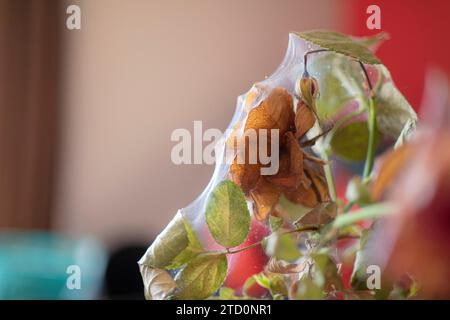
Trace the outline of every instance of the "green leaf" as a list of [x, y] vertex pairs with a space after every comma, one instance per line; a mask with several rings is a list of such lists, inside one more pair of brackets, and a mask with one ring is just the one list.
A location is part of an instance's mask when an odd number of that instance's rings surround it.
[[288, 296], [288, 291], [284, 278], [281, 274], [273, 274], [269, 275], [269, 290], [274, 300], [275, 299], [280, 298]]
[[251, 287], [257, 283], [256, 280], [255, 275], [254, 275], [250, 277], [245, 281], [245, 282], [242, 288], [242, 291], [244, 296], [248, 296], [249, 295], [248, 292]]
[[281, 232], [277, 232], [267, 237], [267, 243], [265, 248], [267, 255], [274, 257], [280, 260], [284, 260], [289, 262], [293, 262], [300, 258], [301, 254], [296, 241], [296, 236], [293, 234], [282, 234]]
[[233, 182], [229, 180], [225, 180], [218, 184], [209, 197], [206, 209], [206, 220], [209, 230], [216, 241], [224, 247], [229, 248], [237, 246], [244, 242], [248, 234], [250, 226], [250, 215], [245, 198], [244, 194], [240, 188]]
[[360, 66], [357, 62], [349, 60], [347, 57], [330, 52], [316, 55], [308, 60], [308, 72], [317, 79], [319, 83], [320, 93], [316, 102], [316, 109], [320, 121], [334, 120], [340, 115], [347, 115], [355, 112], [354, 108], [357, 102], [358, 110], [368, 110], [368, 98], [365, 87], [366, 79]]
[[[379, 245], [379, 239], [374, 236], [374, 230], [377, 228], [378, 224], [374, 223], [371, 228], [363, 231], [360, 240], [359, 250], [357, 251], [351, 278], [351, 285], [354, 290], [369, 290], [367, 286], [367, 281], [369, 276], [368, 271], [368, 266], [382, 266], [376, 254], [377, 250], [376, 249]], [[388, 275], [381, 273], [380, 276], [380, 289], [374, 289], [376, 299], [387, 299], [393, 288], [393, 282]]]
[[287, 288], [282, 275], [276, 274], [270, 274], [258, 273], [248, 278], [243, 287], [243, 292], [245, 296], [248, 296], [248, 291], [253, 285], [257, 284], [263, 288], [268, 289], [272, 295], [273, 299], [281, 299], [287, 295]]
[[312, 30], [314, 31], [298, 32], [294, 32], [294, 34], [305, 40], [313, 43], [321, 47], [353, 58], [367, 64], [379, 64], [381, 63], [372, 51], [368, 47], [357, 40], [355, 40], [344, 34], [332, 31], [318, 30]]
[[[316, 102], [317, 113], [320, 121], [340, 121], [339, 117], [368, 110], [369, 98], [366, 88], [366, 79], [359, 64], [343, 56], [330, 52], [315, 55], [308, 60], [308, 72], [319, 81], [320, 94]], [[394, 139], [398, 138], [408, 121], [412, 122], [411, 127], [417, 122], [417, 115], [404, 97], [396, 87], [387, 68], [382, 63], [372, 66], [378, 74], [377, 83], [373, 84], [373, 90], [377, 107], [377, 120], [379, 132]], [[380, 37], [363, 39], [350, 40], [355, 42], [362, 47], [371, 46], [379, 42], [384, 37], [380, 35]], [[354, 110], [356, 105], [358, 110]]]
[[226, 287], [222, 287], [219, 292], [219, 294], [218, 298], [221, 300], [237, 300], [241, 298], [237, 296], [236, 295], [234, 289]]
[[282, 194], [276, 207], [276, 210], [288, 221], [286, 222], [292, 223], [305, 215], [312, 210], [311, 209], [311, 208], [303, 206], [303, 205], [292, 202], [288, 199]]
[[223, 282], [227, 273], [227, 259], [225, 254], [208, 253], [197, 257], [188, 264], [179, 272], [175, 278], [178, 287], [178, 291], [174, 294], [176, 299], [187, 300], [197, 300], [204, 299], [212, 295], [219, 289]]
[[283, 224], [283, 220], [282, 218], [271, 215], [269, 217], [269, 221], [270, 227], [272, 232], [274, 232], [279, 229], [282, 225]]
[[177, 213], [176, 215], [161, 233], [157, 237], [141, 259], [140, 258], [139, 264], [149, 266], [153, 268], [165, 268], [171, 264], [175, 258], [181, 254], [189, 245], [189, 240], [185, 225], [184, 218], [181, 213]]
[[370, 230], [363, 230], [360, 240], [360, 248], [357, 253], [354, 264], [353, 272], [351, 278], [351, 284], [354, 289], [363, 290], [367, 290], [366, 280], [367, 278], [367, 274], [366, 272], [367, 268], [370, 264], [368, 261], [369, 257], [368, 256], [367, 246], [370, 234]]
[[[337, 156], [345, 160], [352, 161], [363, 161], [366, 156], [369, 136], [369, 132], [368, 127], [366, 122], [354, 122], [338, 129], [334, 134], [332, 138], [330, 143], [333, 153]], [[378, 144], [379, 134], [377, 134], [376, 139], [376, 145]]]
[[371, 36], [361, 37], [359, 37], [355, 40], [362, 45], [373, 50], [377, 48], [381, 43], [390, 38], [390, 35], [386, 32], [378, 32], [380, 33]]
[[396, 149], [403, 145], [406, 142], [410, 140], [412, 135], [415, 131], [417, 122], [413, 119], [412, 118], [408, 120], [407, 120], [394, 146], [394, 149]]
[[176, 288], [176, 284], [175, 282], [167, 271], [160, 269], [152, 268], [148, 266], [144, 265], [140, 265], [140, 269], [143, 280], [144, 286], [144, 290], [145, 296], [147, 300], [162, 300], [166, 299], [174, 292]]
[[372, 201], [371, 197], [371, 193], [367, 185], [361, 181], [361, 178], [356, 176], [351, 179], [350, 180], [347, 185], [346, 193], [346, 197], [349, 202], [363, 206], [370, 204]]
[[188, 244], [186, 248], [173, 259], [170, 265], [166, 266], [166, 269], [177, 269], [181, 267], [193, 259], [201, 253], [204, 252], [201, 244], [197, 236], [189, 222], [185, 219], [183, 219], [183, 222], [188, 240]]
[[335, 261], [327, 254], [319, 253], [314, 255], [313, 254], [313, 258], [315, 266], [314, 278], [317, 284], [321, 287], [327, 292], [332, 291], [338, 290], [338, 291], [343, 289], [343, 283], [338, 271]]
[[270, 279], [263, 273], [259, 273], [254, 275], [253, 276], [257, 284], [264, 288], [269, 289], [270, 289]]
[[413, 109], [392, 81], [391, 76], [387, 68], [383, 64], [376, 67], [380, 74], [380, 79], [374, 90], [375, 90], [375, 95], [377, 107], [377, 121], [380, 132], [389, 136], [394, 139], [397, 139], [401, 134], [408, 122], [410, 122], [409, 126], [413, 127], [417, 121], [417, 115]]
[[293, 295], [291, 298], [299, 300], [317, 300], [324, 299], [325, 295], [321, 287], [308, 276], [304, 276], [296, 283], [295, 288], [296, 289], [293, 293]]

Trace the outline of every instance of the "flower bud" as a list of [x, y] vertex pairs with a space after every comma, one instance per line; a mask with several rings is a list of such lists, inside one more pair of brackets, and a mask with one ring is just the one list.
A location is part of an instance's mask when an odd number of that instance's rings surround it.
[[308, 106], [312, 108], [315, 108], [315, 100], [317, 97], [319, 93], [319, 85], [317, 80], [313, 77], [312, 77], [308, 74], [304, 74], [300, 80], [298, 80], [296, 88], [297, 92]]

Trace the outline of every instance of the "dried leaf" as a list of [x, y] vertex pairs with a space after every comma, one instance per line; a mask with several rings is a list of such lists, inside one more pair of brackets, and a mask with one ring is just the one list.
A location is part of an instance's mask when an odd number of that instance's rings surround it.
[[174, 292], [177, 287], [175, 282], [172, 278], [168, 272], [162, 269], [152, 268], [146, 265], [140, 265], [140, 269], [143, 280], [145, 297], [148, 300], [162, 300], [166, 299]]
[[293, 274], [303, 272], [307, 267], [307, 261], [305, 261], [299, 264], [295, 263], [289, 263], [285, 261], [281, 260], [278, 260], [274, 258], [271, 258], [267, 264], [265, 269], [269, 272], [284, 274]]
[[280, 191], [270, 183], [262, 176], [261, 176], [256, 186], [250, 193], [251, 197], [254, 202], [256, 207], [255, 216], [258, 220], [265, 220], [271, 212], [274, 207], [278, 202], [280, 194]]
[[325, 202], [327, 203], [322, 203], [318, 205], [312, 210], [308, 213], [293, 223], [298, 227], [310, 225], [321, 225], [326, 224], [334, 220], [337, 215], [337, 207], [336, 203], [332, 202]]

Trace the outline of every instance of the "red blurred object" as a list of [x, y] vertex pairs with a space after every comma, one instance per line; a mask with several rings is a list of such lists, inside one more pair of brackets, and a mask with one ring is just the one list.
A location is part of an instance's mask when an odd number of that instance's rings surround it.
[[[260, 245], [235, 254], [233, 254], [228, 256], [228, 275], [225, 281], [225, 286], [235, 289], [238, 294], [242, 294], [242, 288], [246, 280], [253, 275], [263, 271], [264, 266], [267, 262], [268, 258]], [[270, 231], [267, 226], [255, 220], [252, 220], [249, 234], [246, 241], [238, 247], [236, 249], [248, 246], [261, 240], [266, 236], [270, 234]], [[260, 297], [266, 294], [267, 290], [255, 284], [248, 291], [249, 296]]]
[[[369, 0], [350, 0], [350, 5], [348, 9], [350, 13], [350, 23], [347, 32], [354, 35], [371, 35], [385, 30], [392, 38], [377, 51], [377, 55], [389, 69], [398, 88], [404, 94], [415, 110], [419, 110], [423, 92], [425, 73], [430, 67], [436, 67], [450, 74], [450, 43], [446, 36], [450, 30], [450, 19], [446, 16], [450, 10], [450, 1], [446, 0], [413, 1], [407, 0], [381, 0], [377, 1]], [[366, 12], [368, 5], [378, 5], [381, 10], [381, 30], [369, 30], [366, 25], [366, 21], [369, 16]]]
[[[396, 240], [385, 272], [395, 278], [399, 278], [403, 273], [407, 272], [419, 281], [421, 298], [431, 298], [450, 299], [450, 251], [448, 247], [450, 240], [450, 200], [448, 196], [450, 192], [450, 134], [448, 130], [437, 131], [435, 135], [416, 140], [414, 145], [415, 151], [411, 158], [405, 166], [405, 171], [390, 193], [390, 201], [396, 201], [399, 206], [399, 213], [389, 218], [390, 227], [396, 234]], [[433, 150], [441, 150], [436, 155]], [[378, 237], [386, 237], [382, 232]]]

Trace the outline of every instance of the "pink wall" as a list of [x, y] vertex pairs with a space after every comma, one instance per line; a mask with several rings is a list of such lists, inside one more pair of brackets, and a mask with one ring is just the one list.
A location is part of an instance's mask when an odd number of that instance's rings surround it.
[[148, 240], [166, 225], [178, 208], [185, 206], [200, 193], [209, 180], [213, 166], [175, 166], [170, 160], [170, 152], [174, 143], [170, 141], [171, 131], [181, 127], [192, 129], [194, 120], [204, 120], [204, 126], [225, 129], [233, 113], [237, 96], [249, 89], [252, 84], [273, 72], [284, 55], [289, 31], [317, 28], [340, 28], [344, 19], [342, 2], [322, 0], [310, 1], [288, 0], [213, 1], [205, 0], [137, 1], [98, 0], [80, 2], [82, 13], [82, 31], [65, 31], [64, 40], [66, 45], [62, 135], [61, 144], [56, 226], [61, 231], [73, 234], [95, 234], [111, 244], [123, 237], [134, 237]]

